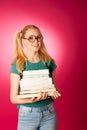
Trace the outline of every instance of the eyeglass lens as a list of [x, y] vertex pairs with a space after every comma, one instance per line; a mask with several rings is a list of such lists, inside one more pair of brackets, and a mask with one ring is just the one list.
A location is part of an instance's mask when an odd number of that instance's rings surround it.
[[36, 36], [33, 35], [29, 36], [29, 38], [23, 38], [29, 40], [30, 42], [34, 42], [35, 40], [40, 41], [42, 40], [42, 36]]

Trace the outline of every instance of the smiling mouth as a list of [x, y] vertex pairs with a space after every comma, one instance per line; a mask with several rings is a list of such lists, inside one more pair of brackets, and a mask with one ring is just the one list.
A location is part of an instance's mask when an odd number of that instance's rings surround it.
[[38, 45], [36, 46], [32, 46], [35, 47], [40, 47]]

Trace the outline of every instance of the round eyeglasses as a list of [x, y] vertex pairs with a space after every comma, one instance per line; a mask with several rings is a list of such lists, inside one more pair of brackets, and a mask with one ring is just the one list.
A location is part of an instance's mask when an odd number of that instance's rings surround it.
[[36, 35], [31, 35], [27, 38], [22, 38], [25, 39], [26, 39], [30, 42], [34, 42], [36, 39], [39, 43], [40, 42], [44, 39], [43, 38], [41, 35], [35, 36]]

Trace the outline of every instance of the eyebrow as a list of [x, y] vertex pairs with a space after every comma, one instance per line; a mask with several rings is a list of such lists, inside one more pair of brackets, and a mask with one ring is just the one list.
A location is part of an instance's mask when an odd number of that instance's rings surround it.
[[43, 36], [40, 34], [36, 35], [30, 35], [27, 37], [33, 36], [37, 37], [38, 36]]

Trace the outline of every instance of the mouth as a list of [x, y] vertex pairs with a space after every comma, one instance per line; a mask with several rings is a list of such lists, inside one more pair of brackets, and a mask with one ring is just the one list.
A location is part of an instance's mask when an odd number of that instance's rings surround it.
[[33, 47], [37, 48], [38, 47], [40, 46], [38, 45], [33, 45]]

